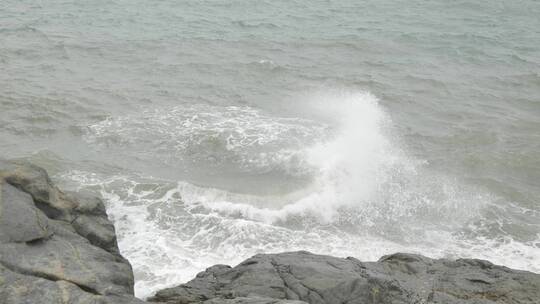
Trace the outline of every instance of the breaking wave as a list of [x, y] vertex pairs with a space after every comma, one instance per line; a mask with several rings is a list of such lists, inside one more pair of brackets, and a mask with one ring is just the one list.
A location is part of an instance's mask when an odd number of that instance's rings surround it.
[[[97, 145], [130, 147], [138, 157], [166, 155], [176, 163], [193, 162], [200, 164], [211, 161], [224, 166], [233, 164], [238, 172], [250, 173], [278, 169], [280, 179], [294, 183], [298, 176], [304, 176], [309, 182], [299, 183], [290, 191], [268, 188], [264, 195], [205, 185], [195, 185], [187, 181], [172, 181], [135, 173], [113, 176], [82, 171], [70, 171], [62, 176], [63, 180], [74, 182], [73, 187], [80, 187], [100, 192], [106, 200], [118, 231], [121, 250], [131, 260], [135, 271], [137, 296], [147, 296], [157, 289], [191, 279], [198, 271], [217, 263], [235, 264], [256, 253], [306, 249], [319, 253], [373, 260], [385, 254], [397, 251], [415, 252], [434, 257], [451, 256], [484, 258], [513, 267], [538, 271], [537, 240], [521, 242], [504, 233], [493, 235], [488, 228], [501, 225], [508, 210], [500, 210], [499, 217], [486, 214], [501, 207], [493, 195], [464, 184], [442, 173], [430, 171], [428, 163], [410, 156], [393, 133], [395, 126], [374, 95], [361, 92], [326, 92], [299, 99], [303, 110], [302, 117], [277, 117], [249, 107], [226, 107], [206, 106], [176, 107], [167, 111], [155, 110], [105, 120], [88, 128], [86, 140]], [[223, 173], [222, 179], [232, 178]]]

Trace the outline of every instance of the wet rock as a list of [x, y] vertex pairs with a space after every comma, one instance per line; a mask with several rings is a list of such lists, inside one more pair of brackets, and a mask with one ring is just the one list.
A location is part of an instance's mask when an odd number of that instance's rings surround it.
[[233, 268], [223, 265], [214, 266], [198, 274], [196, 278], [185, 284], [160, 291], [150, 300], [171, 303], [257, 303], [255, 299], [297, 300], [315, 304], [354, 303], [362, 304], [379, 303], [407, 304], [415, 303], [540, 303], [540, 275], [524, 271], [513, 270], [505, 267], [494, 265], [486, 261], [469, 259], [452, 260], [442, 259], [432, 259], [418, 255], [399, 253], [383, 257], [377, 262], [362, 262], [354, 258], [344, 259], [302, 252], [256, 255]]
[[64, 193], [54, 186], [44, 169], [24, 163], [0, 161], [0, 304], [21, 303], [145, 303], [133, 297], [133, 275], [130, 263], [119, 254], [114, 227], [107, 217], [103, 203], [97, 198], [77, 193]]

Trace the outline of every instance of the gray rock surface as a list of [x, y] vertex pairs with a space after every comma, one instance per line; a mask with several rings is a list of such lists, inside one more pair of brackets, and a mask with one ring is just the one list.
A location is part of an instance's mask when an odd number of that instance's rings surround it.
[[377, 262], [362, 262], [354, 258], [344, 259], [302, 252], [256, 255], [233, 268], [223, 265], [216, 265], [198, 274], [196, 278], [189, 282], [180, 286], [159, 291], [150, 301], [158, 301], [181, 304], [194, 303], [283, 303], [269, 300], [298, 300], [313, 304], [326, 303], [332, 304], [353, 303], [363, 304], [378, 303], [404, 304], [419, 303], [476, 303], [480, 304], [497, 303], [524, 303], [536, 304], [540, 303], [540, 275], [524, 271], [513, 270], [481, 260], [467, 259], [452, 260], [442, 259], [432, 259], [418, 255], [399, 253], [383, 257]]
[[282, 300], [270, 298], [257, 297], [255, 296], [253, 297], [238, 297], [233, 299], [213, 298], [202, 303], [207, 304], [308, 304], [304, 301], [288, 300]]
[[28, 164], [0, 160], [0, 304], [26, 303], [145, 303], [133, 297], [133, 275], [130, 263], [119, 254], [114, 227], [107, 217], [103, 203], [98, 198], [75, 193], [64, 193], [54, 186], [44, 169]]

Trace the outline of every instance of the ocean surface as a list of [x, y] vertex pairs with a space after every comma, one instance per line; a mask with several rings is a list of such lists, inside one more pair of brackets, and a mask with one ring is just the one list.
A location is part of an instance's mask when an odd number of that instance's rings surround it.
[[256, 253], [297, 250], [370, 260], [398, 251], [419, 253], [432, 257], [475, 257], [516, 268], [540, 272], [540, 1], [514, 1], [363, 1], [129, 0], [55, 1], [1, 0], [0, 5], [0, 157], [28, 159], [46, 168], [62, 188], [95, 192], [103, 196], [117, 229], [121, 251], [134, 265], [137, 296], [146, 297], [161, 288], [190, 280], [196, 273], [216, 263], [235, 264]]

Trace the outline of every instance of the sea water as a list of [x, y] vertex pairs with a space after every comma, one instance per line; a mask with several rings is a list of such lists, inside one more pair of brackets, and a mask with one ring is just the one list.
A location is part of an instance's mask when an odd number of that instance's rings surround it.
[[28, 159], [46, 168], [64, 189], [91, 191], [103, 197], [117, 230], [121, 252], [134, 264], [136, 295], [146, 297], [159, 289], [191, 280], [196, 273], [216, 263], [233, 265], [254, 254], [297, 250], [370, 260], [398, 251], [418, 253], [433, 257], [475, 257], [520, 269], [540, 272], [540, 1], [291, 1], [201, 0], [21, 1], [3, 0], [0, 4], [0, 157]]

